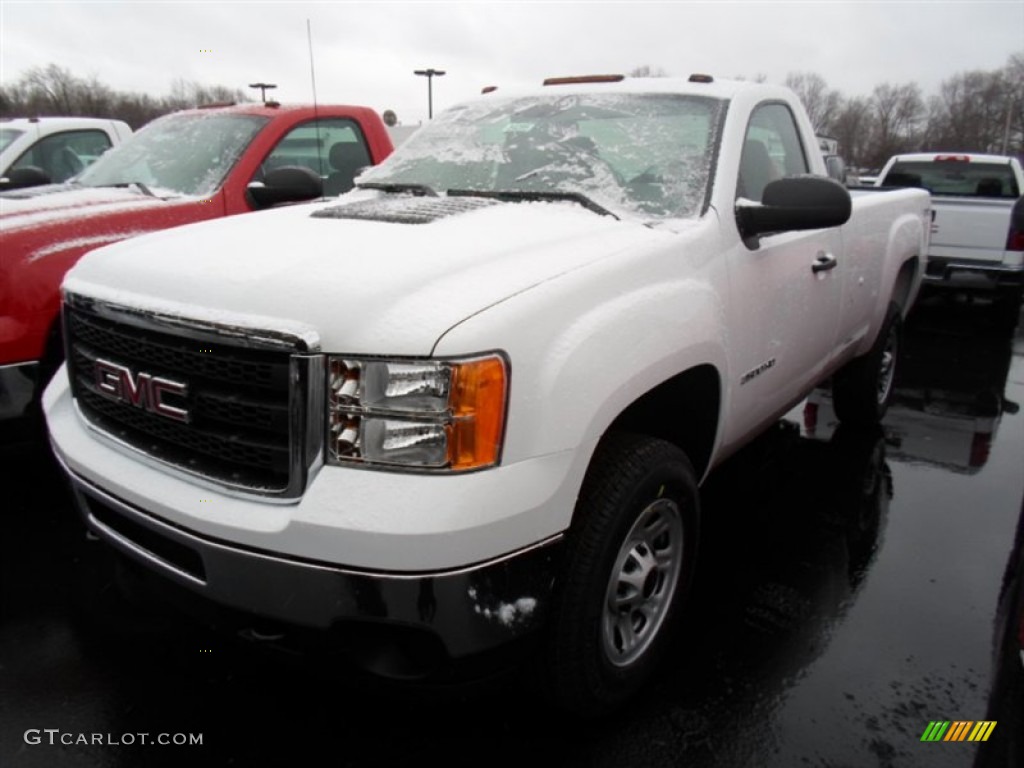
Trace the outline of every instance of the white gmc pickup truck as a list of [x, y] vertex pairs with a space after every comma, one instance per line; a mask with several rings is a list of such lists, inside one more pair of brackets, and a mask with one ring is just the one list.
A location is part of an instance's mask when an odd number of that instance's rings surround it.
[[785, 88], [692, 75], [689, 79], [557, 78], [529, 91], [489, 93], [437, 117], [339, 199], [147, 235], [95, 251], [80, 261], [63, 283], [67, 373], [57, 375], [43, 398], [53, 443], [90, 529], [150, 572], [250, 621], [276, 621], [274, 635], [314, 628], [361, 667], [390, 678], [436, 680], [526, 647], [561, 706], [583, 713], [606, 711], [633, 693], [668, 648], [698, 553], [699, 482], [716, 465], [832, 376], [836, 411], [847, 422], [874, 422], [883, 413], [891, 392], [901, 324], [918, 291], [928, 235], [929, 197], [923, 190], [849, 192], [827, 176], [812, 128], [796, 97]]

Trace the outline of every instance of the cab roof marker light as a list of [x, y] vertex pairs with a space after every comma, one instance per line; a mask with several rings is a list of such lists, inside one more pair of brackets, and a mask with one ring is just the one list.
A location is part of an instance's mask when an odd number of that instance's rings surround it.
[[594, 83], [603, 83], [620, 82], [624, 80], [625, 76], [620, 74], [618, 75], [608, 74], [610, 75], [594, 75], [546, 78], [543, 82], [543, 86], [554, 85], [564, 85]]
[[711, 75], [698, 73], [694, 73], [689, 76], [688, 81], [694, 83], [698, 83], [709, 84], [714, 82], [714, 79]]

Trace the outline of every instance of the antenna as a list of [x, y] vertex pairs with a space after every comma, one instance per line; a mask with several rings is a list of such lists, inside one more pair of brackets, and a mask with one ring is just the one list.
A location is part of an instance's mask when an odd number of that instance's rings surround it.
[[322, 141], [320, 132], [321, 126], [319, 118], [315, 79], [314, 61], [311, 34], [310, 20], [307, 17], [307, 35], [310, 63], [312, 90], [313, 97], [314, 119], [316, 129], [317, 151], [317, 157], [319, 173], [321, 184], [324, 177], [324, 168], [322, 148]]

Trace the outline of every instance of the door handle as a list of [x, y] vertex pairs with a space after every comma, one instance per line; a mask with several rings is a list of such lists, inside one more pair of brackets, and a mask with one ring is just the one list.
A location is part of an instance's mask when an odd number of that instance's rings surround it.
[[830, 270], [836, 267], [838, 263], [836, 258], [831, 253], [819, 252], [812, 265], [812, 272], [816, 274], [822, 272]]

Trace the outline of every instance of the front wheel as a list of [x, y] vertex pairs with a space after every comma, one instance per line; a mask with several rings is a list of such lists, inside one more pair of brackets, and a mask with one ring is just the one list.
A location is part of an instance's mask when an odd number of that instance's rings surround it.
[[564, 709], [582, 715], [598, 715], [615, 708], [635, 692], [649, 676], [670, 641], [673, 620], [684, 599], [693, 571], [697, 546], [699, 499], [695, 474], [685, 454], [669, 442], [635, 435], [613, 434], [601, 443], [588, 472], [577, 506], [575, 522], [568, 541], [564, 570], [559, 588], [546, 655], [548, 685], [555, 701]]
[[836, 414], [840, 421], [847, 424], [864, 426], [878, 423], [884, 416], [893, 394], [897, 364], [901, 350], [902, 336], [902, 319], [899, 306], [891, 302], [883, 326], [872, 348], [865, 354], [849, 362], [834, 375], [832, 385], [833, 403]]

